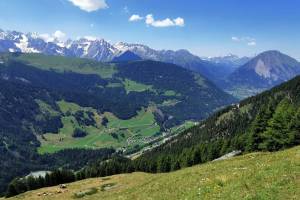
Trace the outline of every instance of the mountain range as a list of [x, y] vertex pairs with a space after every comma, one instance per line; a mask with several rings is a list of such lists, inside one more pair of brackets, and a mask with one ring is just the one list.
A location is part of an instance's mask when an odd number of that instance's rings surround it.
[[17, 31], [4, 31], [0, 29], [0, 52], [41, 53], [47, 55], [54, 55], [83, 58], [87, 58], [102, 62], [122, 62], [142, 60], [151, 60], [175, 64], [187, 69], [197, 72], [211, 81], [220, 88], [239, 98], [244, 98], [258, 93], [290, 79], [299, 74], [300, 66], [298, 61], [278, 51], [267, 51], [254, 57], [241, 57], [231, 54], [225, 56], [213, 57], [201, 57], [194, 55], [188, 51], [183, 49], [175, 51], [171, 50], [156, 50], [145, 45], [141, 44], [130, 44], [122, 42], [111, 44], [103, 39], [99, 39], [88, 37], [72, 40], [60, 41], [56, 38], [50, 40], [46, 40], [40, 35], [36, 33], [29, 33], [25, 34]]
[[238, 66], [246, 62], [248, 58], [244, 57], [242, 58], [232, 55], [223, 57], [201, 59], [200, 57], [195, 55], [184, 49], [175, 51], [171, 50], [156, 50], [141, 44], [130, 44], [122, 42], [111, 44], [103, 39], [99, 39], [87, 37], [74, 40], [69, 40], [62, 42], [57, 39], [53, 39], [52, 41], [48, 41], [36, 33], [27, 33], [27, 34], [15, 31], [6, 31], [0, 30], [0, 52], [11, 52], [34, 53], [41, 53], [47, 55], [55, 55], [93, 59], [102, 62], [108, 62], [112, 61], [121, 55], [128, 51], [145, 60], [151, 60], [165, 62], [175, 64], [200, 73], [214, 82], [217, 83], [231, 73]]

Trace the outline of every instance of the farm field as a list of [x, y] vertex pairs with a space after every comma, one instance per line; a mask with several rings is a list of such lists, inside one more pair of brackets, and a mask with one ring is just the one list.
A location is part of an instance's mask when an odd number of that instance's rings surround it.
[[[137, 116], [127, 120], [122, 120], [118, 118], [111, 113], [107, 112], [103, 113], [98, 113], [94, 108], [81, 107], [76, 104], [64, 101], [57, 102], [63, 115], [62, 118], [63, 127], [60, 129], [58, 134], [54, 133], [47, 133], [38, 137], [41, 143], [41, 147], [38, 149], [39, 153], [51, 153], [68, 148], [94, 148], [111, 147], [118, 148], [132, 146], [139, 144], [143, 144], [143, 138], [150, 137], [159, 132], [160, 128], [156, 123], [151, 108], [143, 109], [138, 112]], [[87, 134], [85, 137], [75, 138], [72, 135], [76, 128], [84, 130]], [[46, 104], [40, 102], [40, 107], [43, 109], [49, 109]], [[85, 124], [80, 121], [92, 121], [92, 124]], [[76, 117], [78, 113], [82, 114], [81, 118]], [[104, 117], [107, 121], [104, 125], [103, 123]], [[49, 112], [56, 114], [55, 112], [50, 110]]]
[[126, 90], [127, 94], [133, 91], [136, 92], [142, 92], [147, 90], [156, 91], [154, 90], [153, 90], [153, 86], [151, 85], [147, 85], [140, 83], [138, 83], [134, 81], [129, 79], [125, 79], [123, 82], [124, 86]]

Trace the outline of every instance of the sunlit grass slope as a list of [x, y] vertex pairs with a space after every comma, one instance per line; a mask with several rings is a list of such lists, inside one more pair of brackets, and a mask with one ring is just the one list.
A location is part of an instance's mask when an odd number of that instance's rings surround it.
[[25, 193], [11, 199], [54, 199], [58, 200], [75, 199], [105, 199], [114, 200], [118, 199], [127, 200], [133, 200], [138, 199], [142, 200], [151, 199], [155, 200], [180, 199], [226, 199], [230, 200], [235, 199], [270, 199], [274, 200], [279, 199], [299, 199], [300, 195], [300, 146], [287, 150], [274, 153], [254, 153], [237, 157], [223, 161], [217, 161], [184, 169], [179, 171], [163, 174], [153, 174], [139, 173], [116, 175], [111, 177], [90, 179], [77, 182], [68, 185], [66, 189], [59, 189], [59, 187], [51, 187]]

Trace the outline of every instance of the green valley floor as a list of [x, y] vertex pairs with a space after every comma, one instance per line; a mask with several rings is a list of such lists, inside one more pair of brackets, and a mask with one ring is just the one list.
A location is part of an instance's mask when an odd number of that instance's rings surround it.
[[12, 198], [10, 200], [23, 199], [33, 200], [38, 199], [53, 199], [57, 200], [78, 199], [105, 200], [103, 199], [114, 200], [170, 200], [181, 199], [185, 200], [204, 199], [220, 199], [224, 200], [241, 199], [270, 199], [274, 200], [279, 199], [300, 199], [300, 146], [291, 149], [274, 153], [253, 153], [232, 158], [227, 160], [210, 162], [205, 164], [183, 169], [172, 173], [157, 174], [137, 173], [117, 175], [109, 177], [89, 179], [69, 184], [64, 190], [57, 186], [31, 191]]

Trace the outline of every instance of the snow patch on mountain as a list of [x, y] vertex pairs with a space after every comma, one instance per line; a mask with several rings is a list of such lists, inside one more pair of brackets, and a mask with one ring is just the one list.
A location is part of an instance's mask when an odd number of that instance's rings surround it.
[[18, 44], [17, 42], [15, 43], [16, 47], [17, 47], [22, 51], [20, 52], [31, 53], [39, 53], [39, 51], [33, 48], [28, 47], [28, 40], [27, 36], [23, 34], [22, 36], [21, 34], [21, 39], [20, 37]]

